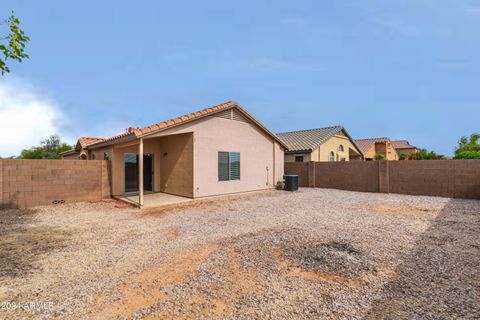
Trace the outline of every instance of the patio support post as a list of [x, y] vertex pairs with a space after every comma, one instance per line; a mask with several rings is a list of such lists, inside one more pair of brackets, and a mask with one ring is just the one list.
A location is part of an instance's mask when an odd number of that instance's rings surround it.
[[138, 166], [139, 175], [138, 179], [139, 183], [139, 206], [142, 207], [144, 203], [144, 192], [143, 171], [144, 163], [143, 159], [144, 157], [143, 138], [140, 138], [139, 147], [139, 168]]

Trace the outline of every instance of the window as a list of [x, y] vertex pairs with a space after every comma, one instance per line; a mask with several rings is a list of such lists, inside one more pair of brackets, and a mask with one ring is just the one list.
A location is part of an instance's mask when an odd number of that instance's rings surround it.
[[103, 155], [103, 159], [105, 160], [109, 160], [109, 153], [108, 152], [104, 152]]
[[344, 152], [344, 148], [343, 145], [339, 145], [338, 150], [340, 152]]
[[236, 152], [218, 152], [218, 180], [221, 181], [240, 180], [240, 153]]
[[302, 156], [295, 156], [295, 162], [303, 162], [304, 161], [304, 157]]
[[95, 154], [91, 154], [93, 155], [91, 156], [92, 160], [96, 160], [96, 155]]
[[329, 161], [333, 162], [334, 160], [335, 162], [335, 155], [333, 151], [331, 153], [330, 151], [329, 157]]

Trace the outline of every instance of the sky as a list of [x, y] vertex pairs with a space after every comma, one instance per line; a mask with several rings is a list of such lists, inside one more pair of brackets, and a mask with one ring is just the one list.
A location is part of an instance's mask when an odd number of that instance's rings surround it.
[[[20, 150], [35, 145], [50, 134], [57, 133], [70, 144], [81, 136], [104, 137], [122, 132], [128, 127], [141, 127], [231, 100], [237, 101], [273, 131], [278, 132], [341, 125], [355, 138], [386, 137], [409, 140], [411, 144], [451, 156], [459, 137], [480, 131], [480, 1], [453, 0], [289, 1], [95, 1], [1, 0], [0, 18], [7, 18], [13, 9], [30, 39], [27, 48], [30, 59], [11, 65], [12, 73], [0, 78], [0, 157], [20, 154]], [[3, 24], [0, 34], [7, 32]]]

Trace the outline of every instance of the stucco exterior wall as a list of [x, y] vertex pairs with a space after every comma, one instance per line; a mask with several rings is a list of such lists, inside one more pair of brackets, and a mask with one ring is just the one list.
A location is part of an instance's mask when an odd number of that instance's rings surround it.
[[91, 150], [89, 152], [89, 160], [92, 160], [94, 155], [95, 156], [95, 160], [108, 160], [104, 158], [104, 153], [107, 151], [111, 159], [113, 152], [113, 146], [109, 146], [107, 147]]
[[[349, 138], [343, 135], [335, 135], [322, 144], [319, 149], [319, 161], [324, 162], [329, 160], [329, 156], [330, 152], [334, 152], [335, 156], [335, 161], [339, 161], [343, 158], [345, 158], [345, 161], [350, 161], [349, 150], [350, 148], [356, 150], [355, 146], [352, 143]], [[345, 150], [342, 152], [337, 150], [341, 144]]]
[[378, 154], [382, 154], [384, 155], [386, 160], [398, 160], [398, 155], [395, 149], [394, 148], [392, 143], [387, 141], [388, 142], [385, 142], [375, 143], [375, 146], [369, 149], [365, 154], [365, 159], [374, 159], [375, 155]]
[[172, 135], [157, 139], [162, 154], [157, 158], [160, 163], [160, 177], [160, 191], [162, 192], [189, 197], [193, 197], [193, 180], [194, 176], [193, 169], [193, 133], [186, 134]]
[[296, 153], [294, 154], [285, 154], [284, 159], [285, 157], [285, 162], [295, 162], [295, 157], [298, 156], [302, 156], [304, 157], [303, 162], [307, 162], [312, 161], [311, 157], [311, 153]]
[[[201, 197], [266, 189], [274, 187], [276, 181], [283, 180], [283, 171], [284, 153], [281, 147], [276, 145], [276, 141], [265, 133], [252, 123], [211, 116], [158, 133], [148, 137], [160, 137], [183, 133], [193, 133], [194, 166], [193, 171], [193, 197]], [[240, 152], [240, 180], [230, 181], [218, 181], [218, 151], [235, 152]]]
[[284, 170], [285, 160], [285, 156], [283, 147], [277, 142], [274, 142], [274, 149], [275, 161], [274, 180], [274, 184], [279, 181], [283, 181]]

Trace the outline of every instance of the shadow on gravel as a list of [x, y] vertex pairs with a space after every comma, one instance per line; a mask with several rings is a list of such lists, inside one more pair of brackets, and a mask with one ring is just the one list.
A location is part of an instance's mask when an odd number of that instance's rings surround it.
[[417, 242], [415, 248], [401, 259], [401, 263], [396, 270], [396, 278], [386, 285], [376, 294], [376, 298], [367, 314], [366, 319], [396, 319], [400, 318], [417, 319], [433, 319], [476, 318], [480, 317], [480, 201], [453, 199], [447, 203], [432, 224]]
[[13, 209], [0, 210], [0, 279], [6, 277], [22, 277], [33, 270], [35, 262], [41, 258], [41, 255], [60, 247], [69, 233], [63, 230], [45, 225], [31, 226], [33, 216], [37, 213], [37, 209], [25, 209], [21, 210]]

